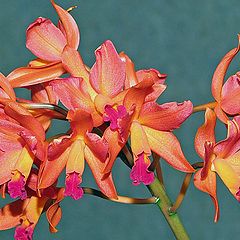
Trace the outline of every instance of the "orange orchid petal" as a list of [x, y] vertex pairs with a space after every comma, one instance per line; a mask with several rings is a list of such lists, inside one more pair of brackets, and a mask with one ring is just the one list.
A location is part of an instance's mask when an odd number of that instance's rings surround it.
[[149, 69], [145, 70], [140, 70], [136, 72], [137, 77], [139, 82], [145, 81], [147, 80], [151, 80], [155, 82], [153, 83], [164, 84], [167, 77], [167, 75], [165, 74], [160, 73], [158, 70], [154, 69]]
[[86, 144], [92, 152], [101, 162], [105, 162], [107, 158], [108, 154], [108, 143], [106, 139], [101, 137], [94, 133], [89, 133], [87, 132], [85, 136], [84, 140]]
[[220, 104], [218, 103], [214, 109], [214, 111], [216, 114], [219, 120], [226, 124], [228, 120], [229, 120], [227, 115], [226, 114], [222, 109]]
[[7, 182], [11, 179], [11, 175], [12, 171], [13, 170], [16, 163], [21, 152], [21, 148], [20, 150], [10, 151], [6, 153], [2, 153], [4, 152], [0, 151], [0, 168], [1, 169], [0, 174], [0, 185], [1, 185]]
[[48, 61], [54, 62], [57, 61], [61, 61], [61, 54], [63, 50], [63, 49], [67, 43], [66, 39], [63, 33], [48, 19], [43, 18], [39, 17], [37, 20], [28, 27], [26, 34], [26, 47], [36, 56], [43, 60]]
[[11, 85], [6, 77], [1, 73], [0, 74], [0, 89], [1, 87], [14, 102], [16, 100], [16, 96], [14, 91]]
[[147, 136], [141, 124], [135, 121], [135, 122], [132, 123], [130, 131], [131, 133], [131, 147], [133, 152], [135, 156], [136, 157], [142, 153], [144, 152], [145, 153], [149, 156], [151, 154], [151, 150], [149, 145]]
[[72, 129], [74, 134], [79, 135], [83, 137], [84, 136], [86, 132], [91, 132], [93, 127], [93, 122], [92, 118], [90, 114], [82, 110], [78, 109], [74, 110], [76, 111], [70, 110], [68, 113], [67, 118], [70, 122], [71, 128]]
[[39, 67], [23, 67], [15, 69], [14, 71], [9, 74], [7, 78], [8, 78], [10, 83], [14, 88], [17, 87], [21, 87], [47, 82], [60, 76], [65, 73], [65, 70], [60, 62], [54, 62], [56, 63], [52, 63]]
[[191, 101], [185, 101], [182, 103], [171, 102], [160, 105], [154, 102], [149, 102], [144, 104], [141, 110], [139, 117], [139, 122], [143, 125], [162, 131], [170, 131], [180, 127], [181, 124], [191, 115], [192, 111], [192, 105]]
[[125, 85], [125, 89], [127, 89], [131, 87], [136, 85], [139, 81], [138, 82], [137, 76], [135, 70], [134, 64], [128, 56], [123, 52], [122, 51], [119, 55], [122, 61], [125, 62], [126, 66], [126, 74]]
[[78, 51], [68, 46], [66, 46], [62, 54], [62, 62], [64, 66], [65, 69], [74, 77], [79, 77], [83, 78], [86, 82], [89, 82], [89, 73], [85, 66], [83, 61]]
[[51, 233], [56, 233], [58, 230], [57, 231], [56, 227], [60, 221], [62, 216], [62, 211], [59, 205], [59, 204], [64, 198], [64, 188], [59, 189], [59, 190], [57, 194], [57, 198], [53, 204], [49, 207], [46, 213], [47, 219], [49, 223], [49, 229]]
[[215, 144], [215, 131], [216, 121], [216, 117], [215, 113], [211, 109], [207, 108], [205, 114], [205, 121], [203, 125], [199, 127], [195, 137], [195, 143], [194, 141], [196, 151], [201, 158], [204, 159], [205, 150], [204, 146], [206, 141], [211, 142]]
[[240, 202], [240, 196], [237, 195], [237, 193], [240, 187], [240, 152], [238, 152], [233, 155], [225, 159], [219, 158], [217, 158], [213, 161], [214, 169], [220, 177], [229, 190], [238, 201]]
[[238, 76], [236, 75], [230, 76], [223, 86], [222, 91], [222, 93], [221, 106], [224, 111], [225, 112], [231, 115], [235, 115], [240, 113], [240, 107], [238, 103], [239, 103], [240, 97], [240, 89], [239, 84], [240, 86], [240, 80]]
[[185, 172], [195, 172], [195, 171], [188, 161], [186, 159], [181, 149], [181, 147], [178, 140], [177, 139], [172, 133], [155, 130], [151, 128], [144, 126], [143, 127], [143, 128], [147, 136], [149, 145], [150, 145], [151, 150], [158, 154], [158, 155], [164, 159], [173, 167], [178, 170]]
[[28, 63], [28, 67], [42, 67], [47, 65], [51, 63], [48, 61], [46, 61], [38, 58], [33, 60], [32, 60]]
[[230, 156], [240, 149], [239, 140], [240, 135], [238, 127], [235, 123], [234, 121], [228, 121], [228, 131], [227, 138], [217, 143], [214, 148], [214, 153], [220, 158], [226, 158], [229, 156]]
[[194, 184], [199, 190], [209, 194], [214, 204], [215, 208], [215, 214], [214, 221], [217, 222], [219, 218], [219, 207], [217, 198], [216, 187], [216, 174], [210, 170], [207, 177], [205, 180], [202, 180], [201, 175], [201, 170], [200, 170], [198, 171], [197, 171], [194, 177]]
[[94, 111], [94, 105], [87, 90], [87, 87], [85, 82], [80, 78], [68, 78], [66, 79], [58, 79], [50, 82], [50, 84], [53, 88], [54, 93], [56, 94], [59, 99], [63, 104], [63, 105], [69, 109], [76, 110], [74, 109], [80, 108], [90, 113]]
[[110, 40], [105, 41], [95, 52], [96, 58], [96, 62], [93, 66], [90, 72], [90, 82], [95, 91], [98, 93], [112, 97], [116, 96], [123, 89], [125, 80], [125, 64], [120, 58], [113, 44]]
[[57, 13], [59, 17], [64, 28], [67, 40], [67, 44], [71, 47], [75, 49], [77, 49], [79, 44], [80, 39], [80, 35], [78, 27], [73, 17], [69, 13], [54, 2], [54, 0], [51, 0], [51, 2]]
[[134, 117], [135, 119], [138, 118], [140, 111], [145, 101], [146, 96], [152, 92], [153, 90], [152, 85], [153, 87], [154, 82], [151, 80], [145, 80], [147, 81], [143, 81], [134, 86], [135, 87], [130, 88], [125, 96], [124, 101], [123, 103], [128, 113], [129, 112], [131, 111], [133, 106], [135, 106], [135, 110]]
[[109, 126], [104, 132], [103, 138], [107, 140], [109, 149], [109, 156], [108, 160], [105, 165], [103, 171], [103, 173], [107, 173], [111, 172], [113, 165], [119, 153], [125, 144], [125, 142], [123, 142], [119, 141], [119, 135], [117, 131], [112, 131]]
[[111, 173], [105, 174], [102, 173], [103, 167], [104, 167], [104, 163], [103, 163], [97, 158], [95, 156], [90, 149], [86, 146], [85, 151], [85, 158], [92, 172], [98, 186], [101, 191], [102, 192], [108, 197], [117, 199], [117, 193], [113, 182], [112, 175]]
[[31, 131], [41, 140], [44, 141], [45, 139], [45, 132], [42, 126], [26, 109], [16, 102], [10, 101], [5, 104], [5, 108], [4, 109], [7, 115], [8, 115], [19, 122], [22, 126]]
[[84, 170], [85, 163], [84, 158], [84, 154], [85, 144], [83, 141], [83, 140], [78, 139], [73, 142], [70, 148], [70, 150], [67, 163], [66, 166], [66, 174], [69, 174], [75, 172], [80, 175], [82, 175]]
[[2, 208], [0, 210], [0, 230], [6, 230], [14, 227], [20, 224], [21, 222], [21, 217], [24, 209], [25, 209], [29, 202], [29, 199], [27, 199], [23, 201], [22, 200], [18, 200], [6, 205]]
[[65, 150], [61, 155], [53, 160], [47, 160], [44, 164], [43, 170], [40, 176], [39, 177], [39, 184], [38, 188], [41, 189], [46, 188], [52, 185], [58, 178], [62, 172], [66, 165], [68, 159], [69, 153], [71, 148], [69, 147], [65, 149]]
[[217, 102], [220, 102], [221, 100], [222, 87], [227, 70], [231, 62], [238, 52], [239, 52], [240, 46], [239, 47], [240, 41], [240, 35], [238, 35], [238, 44], [237, 48], [235, 48], [229, 51], [222, 59], [218, 65], [214, 73], [212, 80], [212, 92], [213, 96]]

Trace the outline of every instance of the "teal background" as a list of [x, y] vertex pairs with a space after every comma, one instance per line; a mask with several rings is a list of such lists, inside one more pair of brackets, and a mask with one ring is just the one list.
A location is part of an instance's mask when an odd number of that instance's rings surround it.
[[[87, 64], [91, 65], [94, 60], [94, 51], [105, 39], [111, 39], [119, 51], [125, 51], [135, 62], [137, 69], [146, 68], [155, 68], [168, 75], [167, 82], [168, 88], [158, 102], [191, 100], [194, 105], [212, 101], [210, 87], [212, 74], [221, 57], [229, 50], [237, 45], [237, 34], [240, 30], [240, 0], [230, 0], [226, 1], [212, 0], [193, 1], [189, 0], [130, 0], [115, 1], [111, 0], [87, 0], [78, 1], [74, 0], [62, 1], [56, 1], [66, 8], [75, 4], [80, 7], [72, 12], [81, 30], [81, 37], [80, 52]], [[76, 201], [69, 199], [62, 201], [63, 217], [57, 234], [51, 235], [48, 231], [48, 225], [44, 214], [35, 230], [35, 239], [46, 240], [50, 239], [63, 240], [80, 239], [87, 240], [123, 240], [170, 239], [174, 238], [158, 209], [155, 205], [139, 206], [117, 204], [90, 196], [85, 196], [82, 200]], [[213, 224], [214, 209], [210, 198], [205, 194], [195, 189], [192, 183], [179, 213], [192, 239], [239, 239], [240, 233], [239, 203], [232, 196], [219, 179], [218, 184], [218, 192], [221, 215], [218, 224]], [[33, 56], [25, 48], [25, 30], [32, 21], [39, 16], [47, 17], [57, 22], [56, 14], [48, 0], [0, 0], [0, 71], [7, 74], [16, 67], [26, 65]], [[203, 113], [198, 113], [186, 121], [176, 132], [186, 156], [192, 163], [200, 160], [194, 151], [193, 141], [197, 128], [203, 121]], [[133, 187], [129, 178], [129, 169], [117, 159], [113, 172], [114, 177], [119, 194], [137, 197], [146, 197], [150, 195], [144, 186]], [[176, 198], [184, 175], [163, 164], [165, 180], [168, 192], [172, 199]], [[95, 187], [90, 171], [86, 168], [83, 185]], [[0, 232], [0, 240], [6, 240], [13, 239], [13, 229], [5, 232]], [[64, 123], [56, 122], [50, 133], [57, 133], [56, 129], [63, 131], [66, 127]], [[239, 68], [239, 56], [231, 66], [228, 74], [234, 74]], [[224, 128], [219, 126], [217, 133], [219, 139], [224, 138], [226, 133]], [[0, 207], [7, 201], [0, 200]]]

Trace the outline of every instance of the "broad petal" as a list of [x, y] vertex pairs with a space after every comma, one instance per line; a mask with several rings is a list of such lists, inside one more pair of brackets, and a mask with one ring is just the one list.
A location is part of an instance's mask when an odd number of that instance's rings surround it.
[[69, 13], [54, 2], [54, 0], [51, 0], [51, 2], [57, 13], [64, 28], [67, 40], [67, 44], [71, 47], [75, 49], [77, 49], [79, 45], [80, 37], [80, 35], [78, 27], [73, 17]]
[[117, 199], [117, 193], [113, 182], [112, 175], [111, 173], [105, 174], [102, 173], [102, 170], [104, 166], [104, 163], [103, 163], [97, 158], [95, 156], [87, 146], [86, 145], [85, 152], [85, 158], [92, 172], [97, 184], [99, 188], [107, 197]]
[[217, 198], [216, 187], [216, 175], [215, 173], [210, 171], [207, 178], [204, 180], [201, 179], [201, 170], [197, 171], [194, 177], [194, 184], [199, 190], [204, 192], [208, 194], [211, 198], [214, 204], [215, 208], [215, 213], [214, 222], [217, 222], [219, 218], [219, 207]]
[[222, 90], [222, 94], [221, 105], [222, 109], [227, 113], [231, 115], [234, 115], [240, 113], [240, 107], [239, 103], [240, 99], [240, 80], [238, 76], [237, 75], [233, 75], [227, 80], [223, 86]]
[[[212, 94], [216, 101], [220, 103], [221, 99], [222, 88], [225, 76], [228, 68], [231, 62], [236, 55], [239, 51], [239, 42], [237, 48], [235, 48], [229, 51], [222, 59], [218, 65], [214, 73], [212, 80]], [[240, 37], [238, 34], [238, 41], [240, 41]]]
[[65, 73], [65, 69], [63, 67], [61, 62], [54, 62], [56, 63], [52, 63], [39, 67], [24, 67], [18, 68], [13, 71], [9, 74], [7, 78], [8, 78], [12, 87], [23, 87], [37, 84], [47, 82], [60, 76]]
[[186, 159], [181, 149], [181, 147], [178, 140], [177, 139], [172, 133], [155, 130], [151, 128], [144, 126], [143, 127], [143, 128], [147, 136], [149, 145], [150, 145], [151, 150], [167, 161], [171, 166], [178, 170], [185, 172], [195, 172], [195, 171], [190, 164]]
[[195, 149], [196, 151], [201, 158], [204, 159], [205, 152], [205, 148], [204, 146], [206, 141], [211, 142], [215, 144], [215, 131], [216, 121], [216, 117], [215, 113], [211, 109], [207, 108], [205, 114], [205, 121], [203, 125], [199, 127], [195, 137], [195, 143], [194, 141]]
[[64, 49], [62, 56], [62, 62], [64, 66], [65, 69], [74, 77], [79, 77], [83, 78], [86, 82], [89, 82], [89, 73], [85, 66], [85, 65], [78, 51], [68, 46], [67, 45]]
[[94, 109], [94, 105], [90, 97], [90, 96], [86, 90], [87, 88], [86, 83], [80, 78], [67, 78], [65, 79], [58, 79], [50, 82], [50, 84], [53, 88], [53, 90], [59, 99], [63, 104], [63, 105], [69, 109], [76, 110], [74, 109], [80, 108], [88, 112], [92, 112]]
[[144, 104], [141, 110], [139, 117], [139, 121], [141, 124], [157, 130], [164, 131], [171, 131], [177, 128], [179, 128], [182, 123], [191, 115], [193, 106], [192, 105], [191, 101], [186, 101], [182, 103], [171, 102], [160, 105], [154, 102], [149, 102]]
[[61, 61], [61, 54], [63, 50], [63, 49], [67, 43], [66, 39], [62, 32], [48, 19], [43, 18], [39, 17], [37, 20], [28, 27], [26, 34], [26, 47], [35, 55], [41, 59], [54, 62], [57, 61]]
[[90, 83], [97, 93], [100, 93], [107, 96], [112, 97], [116, 96], [123, 89], [125, 80], [125, 64], [120, 58], [112, 42], [108, 40], [100, 46], [95, 52], [96, 58], [96, 62], [93, 66], [90, 72]]
[[236, 194], [239, 190], [240, 184], [240, 152], [238, 152], [233, 155], [225, 159], [219, 158], [217, 158], [213, 161], [214, 169], [220, 177], [229, 190], [238, 201], [240, 202], [240, 196]]

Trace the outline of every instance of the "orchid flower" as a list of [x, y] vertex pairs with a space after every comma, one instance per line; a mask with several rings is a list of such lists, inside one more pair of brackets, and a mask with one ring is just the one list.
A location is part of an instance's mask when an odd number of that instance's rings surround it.
[[211, 109], [207, 108], [205, 115], [205, 123], [198, 129], [195, 140], [195, 148], [198, 154], [204, 161], [204, 165], [202, 169], [196, 172], [194, 179], [194, 183], [196, 187], [200, 190], [209, 194], [213, 201], [216, 209], [215, 214], [214, 221], [216, 222], [219, 217], [219, 209], [217, 196], [216, 189], [216, 173], [218, 174], [224, 183], [235, 198], [240, 202], [239, 190], [240, 184], [240, 162], [239, 158], [240, 148], [240, 136], [239, 127], [240, 121], [239, 116], [234, 118], [232, 121], [227, 121], [228, 130], [228, 134], [226, 139], [216, 143], [214, 132], [215, 127], [216, 123], [216, 115]]
[[[1, 107], [0, 124], [1, 125], [0, 132], [0, 162], [2, 171], [0, 173], [0, 185], [4, 185], [8, 184], [8, 191], [11, 197], [15, 198], [20, 197], [23, 199], [27, 198], [25, 187], [26, 182], [30, 173], [35, 157], [43, 162], [47, 154], [46, 153], [45, 132], [41, 124], [24, 108], [12, 99], [16, 99], [14, 92], [11, 88], [7, 88], [7, 80], [3, 76], [0, 80], [1, 86], [8, 91], [5, 92], [0, 100]], [[9, 98], [5, 97], [9, 94]]]
[[239, 73], [229, 77], [227, 81], [224, 84], [224, 79], [229, 66], [234, 57], [238, 54], [240, 47], [240, 35], [238, 35], [238, 40], [239, 42], [237, 47], [229, 51], [222, 59], [218, 65], [214, 73], [212, 80], [212, 94], [215, 99], [217, 104], [214, 110], [218, 117], [222, 122], [227, 123], [228, 119], [228, 115], [235, 115], [240, 113], [239, 100], [240, 93], [239, 82]]
[[80, 185], [82, 181], [82, 175], [84, 170], [85, 158], [101, 191], [107, 196], [113, 198], [117, 198], [116, 191], [112, 179], [112, 175], [109, 174], [103, 178], [102, 170], [108, 154], [108, 144], [105, 139], [101, 138], [96, 134], [91, 132], [93, 128], [93, 121], [90, 114], [79, 109], [75, 111], [70, 110], [67, 117], [70, 122], [72, 133], [70, 136], [64, 136], [60, 139], [55, 139], [49, 146], [48, 161], [44, 164], [43, 171], [40, 177], [40, 181], [39, 188], [42, 189], [51, 186], [57, 179], [66, 166], [65, 196], [70, 196], [74, 199], [78, 199], [82, 197], [83, 191]]
[[33, 22], [28, 28], [26, 33], [27, 37], [26, 45], [29, 50], [40, 59], [30, 62], [30, 66], [20, 68], [16, 69], [8, 75], [8, 79], [13, 87], [20, 87], [32, 85], [45, 82], [60, 76], [67, 71], [63, 68], [62, 59], [62, 55], [66, 46], [74, 49], [78, 48], [80, 37], [79, 31], [76, 23], [72, 16], [65, 10], [59, 6], [52, 0], [51, 2], [57, 13], [60, 19], [59, 27], [57, 27], [48, 19], [40, 17]]
[[[41, 193], [41, 197], [36, 196], [37, 187], [37, 176], [35, 172], [31, 172], [27, 185], [27, 189], [29, 197], [23, 200], [18, 200], [4, 206], [0, 211], [0, 230], [4, 230], [16, 227], [14, 237], [15, 240], [20, 240], [24, 239], [28, 240], [32, 239], [33, 233], [37, 223], [43, 211], [46, 211], [47, 218], [49, 222], [49, 227], [51, 232], [57, 232], [56, 226], [61, 218], [61, 210], [59, 206], [60, 201], [64, 198], [62, 189], [59, 189], [53, 186], [47, 189], [44, 189]], [[31, 190], [33, 192], [30, 194]]]

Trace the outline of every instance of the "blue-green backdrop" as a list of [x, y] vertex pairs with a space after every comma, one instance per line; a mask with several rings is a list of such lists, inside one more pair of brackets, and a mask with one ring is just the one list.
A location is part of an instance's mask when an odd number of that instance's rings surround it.
[[[81, 38], [80, 51], [87, 64], [91, 65], [94, 60], [94, 51], [105, 39], [111, 39], [119, 51], [125, 51], [135, 61], [137, 69], [146, 68], [156, 68], [161, 71], [168, 74], [167, 82], [168, 86], [167, 90], [159, 101], [182, 101], [189, 98], [195, 105], [212, 101], [210, 87], [212, 74], [218, 62], [227, 51], [237, 45], [237, 34], [240, 30], [240, 0], [204, 0], [200, 1], [182, 0], [119, 0], [81, 0], [58, 0], [57, 2], [66, 8], [75, 4], [80, 7], [72, 12], [81, 30]], [[158, 209], [153, 205], [143, 206], [123, 205], [110, 202], [90, 196], [86, 196], [78, 201], [67, 199], [62, 202], [63, 214], [58, 233], [54, 235], [49, 234], [46, 219], [43, 215], [35, 230], [35, 239], [46, 240], [50, 239], [65, 240], [77, 239], [96, 240], [123, 240], [170, 239], [174, 238]], [[213, 223], [214, 207], [209, 197], [191, 186], [181, 207], [179, 213], [192, 239], [238, 239], [240, 235], [239, 203], [232, 197], [222, 182], [218, 180], [218, 192], [221, 215], [218, 224]], [[26, 64], [33, 57], [25, 47], [25, 30], [30, 23], [39, 16], [48, 17], [56, 22], [57, 16], [48, 0], [0, 0], [0, 71], [7, 74], [15, 68]], [[194, 151], [193, 141], [196, 130], [203, 120], [203, 113], [198, 113], [190, 118], [176, 133], [182, 144], [182, 148], [190, 162], [195, 162], [200, 160]], [[133, 187], [129, 178], [129, 170], [119, 159], [115, 165], [113, 173], [119, 194], [137, 197], [146, 197], [150, 195], [144, 186]], [[184, 175], [163, 164], [165, 181], [169, 195], [175, 200]], [[83, 185], [88, 186], [96, 186], [89, 171], [85, 169]], [[0, 239], [6, 240], [13, 239], [13, 229], [5, 232], [0, 232]], [[63, 123], [57, 121], [50, 134], [67, 128]], [[235, 73], [239, 68], [239, 57], [231, 66], [228, 74]], [[219, 139], [226, 135], [224, 127], [218, 127], [218, 135]], [[0, 200], [0, 207], [7, 201]]]

